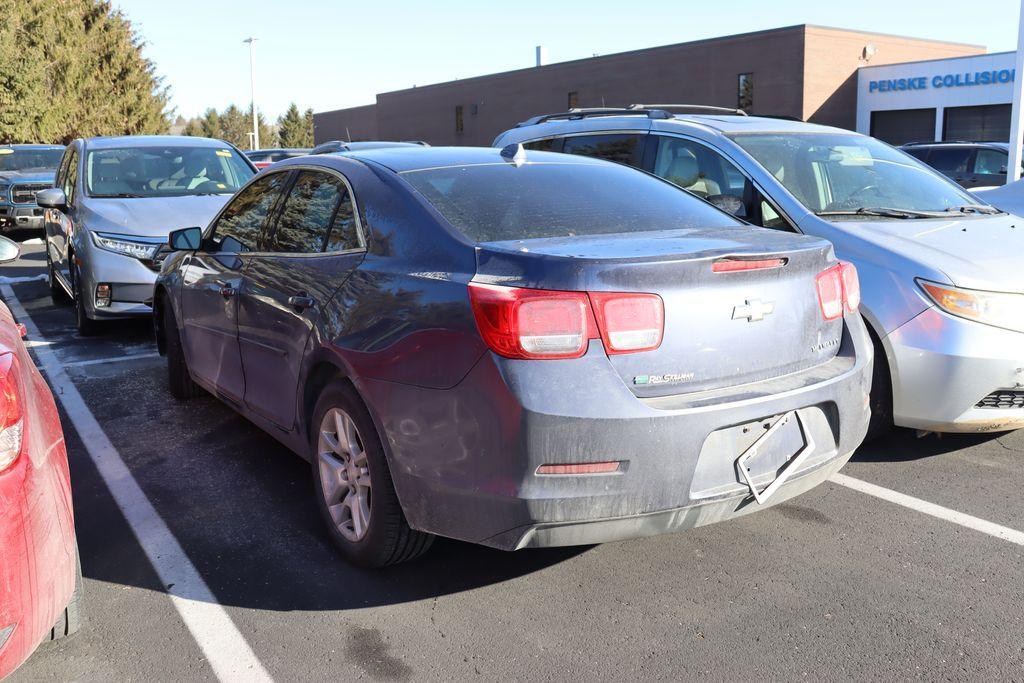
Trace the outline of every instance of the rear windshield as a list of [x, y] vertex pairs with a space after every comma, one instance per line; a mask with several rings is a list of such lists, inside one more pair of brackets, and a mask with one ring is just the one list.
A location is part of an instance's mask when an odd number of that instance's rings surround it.
[[742, 225], [739, 221], [673, 185], [628, 167], [614, 164], [530, 163], [517, 167], [510, 163], [437, 168], [403, 172], [402, 176], [418, 191], [457, 229], [473, 241], [482, 242], [601, 234], [644, 232], [696, 227], [712, 228]]

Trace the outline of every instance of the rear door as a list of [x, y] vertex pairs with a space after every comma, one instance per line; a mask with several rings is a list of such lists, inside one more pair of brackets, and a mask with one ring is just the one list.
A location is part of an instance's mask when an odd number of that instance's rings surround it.
[[286, 430], [294, 424], [296, 388], [303, 355], [322, 309], [364, 256], [354, 199], [349, 185], [341, 175], [325, 169], [303, 169], [298, 172], [268, 238], [266, 252], [253, 257], [246, 272], [238, 310], [238, 331], [245, 382], [244, 400], [247, 407]]
[[238, 338], [238, 296], [242, 286], [242, 276], [253, 254], [261, 251], [260, 237], [281, 196], [290, 176], [290, 171], [265, 174], [239, 192], [229, 203], [217, 219], [207, 243], [207, 250], [194, 253], [183, 270], [181, 298], [183, 342], [190, 369], [226, 397], [240, 403], [244, 394], [244, 382]]

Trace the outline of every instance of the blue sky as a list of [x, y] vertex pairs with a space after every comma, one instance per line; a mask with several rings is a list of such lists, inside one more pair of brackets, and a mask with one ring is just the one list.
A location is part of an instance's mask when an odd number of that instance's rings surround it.
[[605, 0], [546, 2], [530, 0], [425, 1], [254, 0], [114, 0], [136, 26], [147, 44], [145, 50], [171, 89], [172, 102], [180, 114], [191, 117], [210, 107], [222, 108], [231, 103], [249, 105], [249, 56], [243, 38], [257, 36], [257, 96], [260, 109], [274, 119], [293, 101], [318, 111], [371, 103], [376, 93], [533, 65], [535, 44], [546, 45], [551, 62], [796, 24], [809, 23], [986, 45], [991, 52], [1015, 49], [1019, 0], [990, 0], [972, 5], [961, 0], [888, 0], [826, 1], [764, 0], [609, 2]]

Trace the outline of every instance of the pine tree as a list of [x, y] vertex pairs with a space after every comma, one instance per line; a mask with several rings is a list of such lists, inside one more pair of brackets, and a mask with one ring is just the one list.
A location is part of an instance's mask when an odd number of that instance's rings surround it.
[[312, 109], [307, 109], [305, 113], [300, 112], [296, 104], [292, 103], [284, 114], [278, 120], [279, 145], [284, 148], [308, 148], [313, 146]]
[[0, 0], [0, 119], [0, 142], [66, 142], [81, 136], [160, 133], [168, 130], [168, 94], [152, 63], [142, 55], [142, 42], [125, 16], [106, 0]]

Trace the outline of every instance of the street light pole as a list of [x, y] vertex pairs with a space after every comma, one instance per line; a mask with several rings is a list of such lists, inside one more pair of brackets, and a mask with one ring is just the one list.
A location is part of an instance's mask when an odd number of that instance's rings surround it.
[[260, 144], [259, 139], [258, 116], [256, 102], [255, 79], [255, 43], [258, 38], [250, 37], [242, 41], [249, 44], [250, 60], [251, 107], [252, 111], [252, 123], [253, 127], [252, 140], [252, 149], [258, 149]]
[[1007, 184], [1014, 182], [1021, 177], [1022, 147], [1022, 132], [1024, 132], [1024, 107], [1022, 107], [1022, 88], [1024, 88], [1024, 0], [1022, 0], [1019, 18], [1018, 43], [1015, 61], [1015, 69], [1012, 104], [1010, 145], [1007, 172]]

